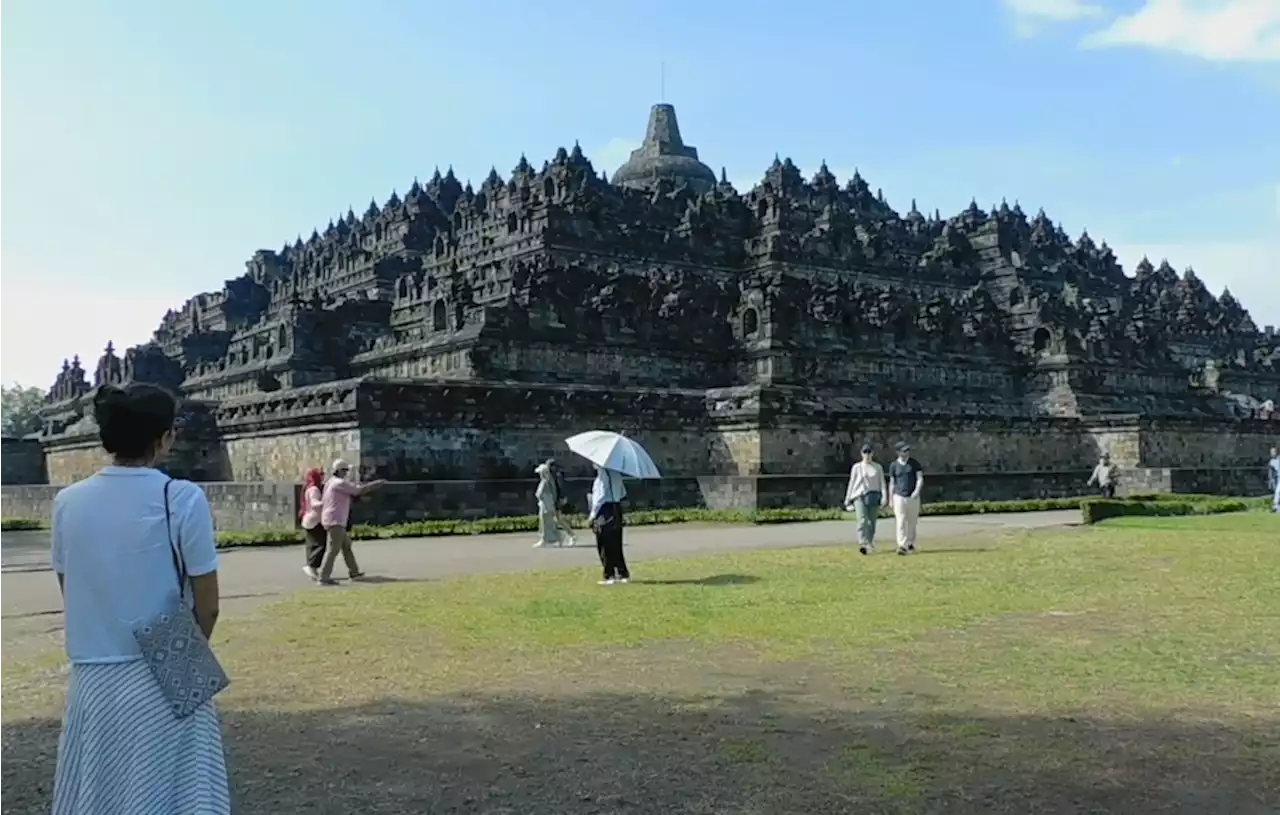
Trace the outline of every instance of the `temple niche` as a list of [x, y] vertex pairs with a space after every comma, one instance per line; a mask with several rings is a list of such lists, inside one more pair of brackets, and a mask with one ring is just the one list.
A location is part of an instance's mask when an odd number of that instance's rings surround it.
[[752, 189], [738, 190], [685, 142], [674, 106], [654, 105], [643, 142], [610, 178], [574, 144], [537, 166], [523, 155], [506, 176], [494, 168], [476, 185], [441, 169], [272, 249], [261, 249], [218, 291], [200, 293], [164, 316], [150, 341], [119, 354], [108, 344], [89, 381], [78, 361], [66, 364], [49, 392], [48, 415], [65, 417], [93, 386], [139, 381], [161, 383], [192, 403], [219, 406], [266, 399], [302, 414], [329, 407], [312, 389], [346, 381], [460, 382], [694, 390], [772, 389], [815, 414], [894, 415], [1082, 418], [1124, 414], [1178, 418], [1233, 417], [1280, 394], [1280, 339], [1272, 327], [1260, 328], [1232, 292], [1212, 293], [1195, 272], [1144, 260], [1127, 276], [1104, 240], [1083, 230], [1075, 237], [1042, 210], [1030, 216], [1017, 201], [969, 205], [950, 217], [916, 204], [901, 212], [860, 171], [842, 181], [823, 163], [809, 175], [787, 157], [775, 156]]

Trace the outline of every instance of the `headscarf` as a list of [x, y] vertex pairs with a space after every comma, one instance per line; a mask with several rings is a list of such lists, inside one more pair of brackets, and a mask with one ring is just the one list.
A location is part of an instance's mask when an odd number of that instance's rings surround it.
[[313, 486], [322, 490], [325, 479], [325, 474], [323, 469], [316, 467], [307, 471], [304, 477], [302, 505], [300, 509], [300, 520], [304, 518], [307, 512], [306, 492]]

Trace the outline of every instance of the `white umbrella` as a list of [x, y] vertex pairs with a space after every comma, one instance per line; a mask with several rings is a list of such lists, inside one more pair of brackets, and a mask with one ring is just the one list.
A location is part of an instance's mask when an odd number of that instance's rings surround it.
[[651, 457], [643, 447], [636, 442], [616, 432], [595, 430], [578, 434], [565, 440], [571, 451], [585, 458], [596, 466], [617, 471], [628, 477], [642, 479], [658, 479], [662, 477]]

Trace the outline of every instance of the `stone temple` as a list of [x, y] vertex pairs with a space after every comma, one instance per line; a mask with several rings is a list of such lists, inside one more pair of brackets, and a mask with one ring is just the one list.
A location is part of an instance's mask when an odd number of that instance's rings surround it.
[[609, 179], [576, 147], [560, 150], [539, 169], [522, 157], [508, 178], [493, 170], [477, 187], [441, 172], [359, 213], [350, 210], [304, 240], [252, 254], [244, 274], [164, 315], [150, 342], [118, 354], [110, 344], [89, 372], [76, 360], [64, 364], [49, 393], [34, 467], [8, 479], [66, 485], [101, 464], [89, 404], [95, 385], [145, 380], [168, 386], [184, 397], [180, 444], [167, 464], [173, 473], [206, 482], [226, 526], [285, 509], [304, 470], [342, 455], [365, 475], [399, 481], [369, 512], [415, 516], [530, 510], [527, 479], [537, 461], [564, 453], [563, 437], [596, 426], [626, 431], [644, 442], [669, 478], [634, 489], [637, 503], [725, 506], [836, 503], [856, 446], [909, 440], [930, 474], [928, 498], [1015, 498], [1076, 493], [1099, 452], [1108, 450], [1128, 474], [1122, 489], [1261, 490], [1262, 462], [1280, 427], [1264, 403], [1280, 395], [1280, 336], [1257, 326], [1229, 291], [1215, 297], [1194, 273], [1144, 261], [1127, 277], [1109, 247], [1085, 233], [1074, 240], [1042, 211], [1030, 216], [1017, 205], [970, 206], [952, 217], [895, 209], [857, 173], [842, 185], [824, 165], [807, 181], [792, 161], [775, 159], [751, 191], [738, 191], [684, 143], [673, 106], [652, 108], [644, 142]]

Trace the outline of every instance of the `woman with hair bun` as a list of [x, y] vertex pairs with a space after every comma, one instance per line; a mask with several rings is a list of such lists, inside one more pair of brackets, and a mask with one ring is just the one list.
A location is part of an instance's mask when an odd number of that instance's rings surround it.
[[195, 621], [206, 638], [213, 632], [219, 609], [218, 564], [211, 511], [203, 490], [189, 481], [173, 479], [155, 467], [172, 446], [177, 405], [171, 393], [150, 384], [132, 384], [123, 388], [104, 386], [95, 394], [93, 408], [103, 446], [113, 462], [95, 474], [60, 491], [54, 499], [51, 560], [64, 598], [66, 650], [71, 664], [67, 699], [57, 757], [53, 812], [57, 815], [88, 813], [230, 813], [231, 807], [219, 716], [210, 698], [188, 715], [176, 713], [135, 639], [135, 631], [190, 597]]

